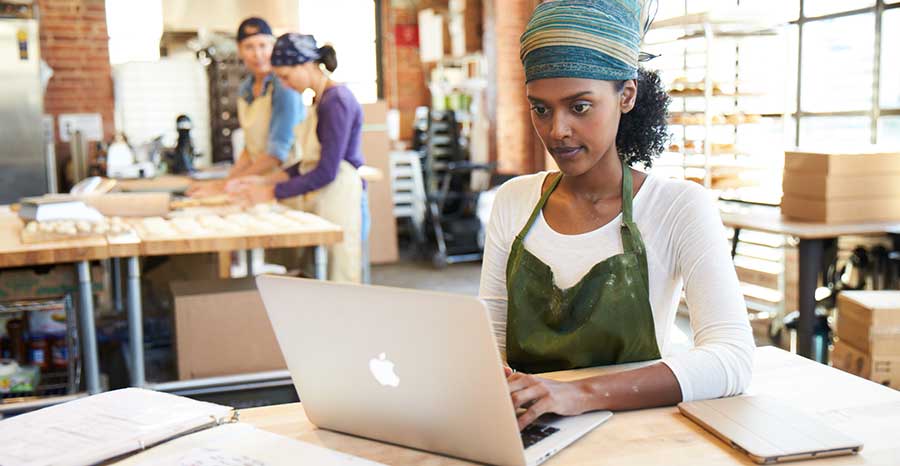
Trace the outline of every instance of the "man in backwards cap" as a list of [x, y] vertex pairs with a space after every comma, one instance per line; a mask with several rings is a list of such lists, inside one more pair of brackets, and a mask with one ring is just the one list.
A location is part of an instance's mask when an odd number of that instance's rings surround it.
[[[282, 85], [272, 71], [271, 57], [275, 39], [268, 23], [261, 18], [252, 17], [244, 20], [237, 30], [238, 54], [251, 75], [240, 86], [238, 101], [238, 120], [244, 133], [245, 147], [228, 176], [229, 179], [250, 175], [266, 175], [279, 168], [293, 154], [294, 136], [293, 128], [306, 117], [300, 94]], [[188, 191], [193, 197], [223, 193], [224, 182], [196, 184]]]

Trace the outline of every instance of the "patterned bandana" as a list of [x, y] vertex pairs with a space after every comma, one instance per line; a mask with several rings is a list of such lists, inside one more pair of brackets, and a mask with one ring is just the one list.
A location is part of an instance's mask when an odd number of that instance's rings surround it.
[[279, 37], [275, 43], [271, 57], [271, 64], [276, 67], [281, 66], [289, 66], [300, 65], [310, 61], [320, 59], [320, 54], [314, 36], [296, 33], [288, 33]]
[[520, 58], [525, 69], [526, 83], [538, 79], [566, 77], [602, 80], [622, 80], [636, 78], [640, 51], [640, 42], [649, 25], [644, 6], [647, 0], [551, 0], [537, 6], [520, 40]]

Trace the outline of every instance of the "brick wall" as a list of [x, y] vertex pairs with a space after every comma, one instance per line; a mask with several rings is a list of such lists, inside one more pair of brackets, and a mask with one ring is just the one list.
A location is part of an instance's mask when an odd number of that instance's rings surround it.
[[[40, 11], [40, 36], [42, 57], [54, 71], [54, 77], [49, 81], [44, 100], [45, 112], [55, 117], [62, 113], [100, 113], [103, 119], [105, 138], [110, 140], [114, 132], [114, 98], [108, 50], [108, 37], [106, 23], [105, 4], [104, 0], [38, 0]], [[58, 123], [56, 128], [57, 138], [56, 151], [61, 176], [70, 153], [68, 144], [59, 142]]]
[[538, 0], [486, 0], [485, 17], [486, 38], [485, 47], [492, 70], [489, 85], [494, 87], [488, 92], [493, 98], [493, 108], [489, 110], [496, 129], [496, 159], [498, 172], [506, 174], [530, 173], [543, 168], [543, 151], [534, 133], [530, 120], [530, 108], [525, 98], [524, 71], [519, 59], [519, 38], [524, 30], [531, 13]]
[[[490, 144], [491, 160], [497, 162], [499, 172], [506, 174], [530, 173], [545, 168], [544, 151], [533, 130], [530, 120], [530, 110], [524, 96], [524, 72], [519, 61], [519, 38], [538, 0], [466, 0], [466, 31], [484, 31], [478, 34], [467, 34], [467, 50], [482, 49], [488, 58], [488, 114], [491, 119], [491, 139]], [[384, 93], [389, 106], [401, 110], [401, 139], [410, 140], [412, 136], [412, 124], [416, 107], [430, 105], [430, 95], [426, 86], [426, 78], [432, 66], [420, 61], [418, 47], [397, 46], [394, 35], [395, 26], [399, 24], [417, 25], [417, 11], [427, 8], [446, 9], [448, 2], [444, 0], [425, 0], [417, 2], [385, 2], [382, 13], [384, 35], [383, 48]]]
[[397, 25], [417, 26], [418, 10], [430, 7], [422, 4], [430, 2], [383, 2], [382, 12], [383, 38], [383, 55], [384, 97], [390, 108], [400, 110], [400, 140], [411, 141], [413, 133], [412, 126], [416, 107], [430, 105], [430, 94], [426, 86], [426, 67], [420, 60], [418, 47], [398, 45], [395, 36], [395, 29]]
[[467, 53], [478, 52], [483, 51], [483, 42], [482, 38], [484, 29], [484, 23], [483, 0], [465, 0], [465, 29], [466, 49]]

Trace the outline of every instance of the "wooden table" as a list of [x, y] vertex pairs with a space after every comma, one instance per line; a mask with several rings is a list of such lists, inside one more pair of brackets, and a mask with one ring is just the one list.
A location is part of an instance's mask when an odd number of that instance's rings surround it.
[[100, 238], [92, 238], [33, 244], [22, 244], [20, 235], [23, 225], [17, 214], [11, 211], [8, 206], [0, 206], [0, 268], [7, 268], [38, 265], [75, 263], [79, 287], [79, 299], [78, 316], [83, 338], [83, 358], [86, 390], [90, 393], [96, 393], [100, 390], [98, 353], [97, 352], [91, 278], [89, 261], [107, 258], [107, 242]]
[[[340, 242], [343, 236], [341, 228], [325, 221], [308, 228], [275, 232], [158, 238], [136, 234], [111, 237], [58, 241], [34, 244], [22, 244], [20, 235], [24, 223], [7, 206], [0, 206], [0, 268], [54, 264], [75, 263], [79, 282], [79, 319], [83, 334], [84, 370], [87, 391], [92, 394], [100, 391], [99, 372], [89, 261], [112, 259], [115, 291], [121, 294], [119, 275], [120, 259], [126, 259], [127, 275], [127, 311], [130, 342], [143, 342], [139, 256], [188, 254], [269, 248], [315, 247], [316, 277], [323, 279], [327, 277], [327, 253], [324, 246]], [[133, 343], [130, 347], [131, 372], [131, 386], [145, 386], [143, 345]]]
[[0, 268], [6, 268], [35, 265], [66, 263], [74, 263], [107, 258], [107, 242], [101, 238], [96, 238], [29, 244], [22, 244], [20, 236], [23, 224], [16, 213], [11, 211], [8, 206], [0, 206]]
[[[136, 256], [163, 256], [206, 253], [222, 253], [234, 251], [248, 251], [248, 276], [253, 276], [252, 261], [249, 252], [255, 249], [313, 247], [317, 279], [327, 279], [327, 252], [324, 246], [340, 242], [343, 237], [341, 228], [322, 219], [320, 225], [303, 229], [250, 234], [231, 234], [223, 233], [160, 238], [147, 235], [136, 227], [140, 239], [137, 245], [137, 253], [128, 258], [128, 312], [129, 332], [133, 341], [144, 341], [141, 328], [142, 312], [140, 299], [132, 299], [131, 296], [140, 296], [140, 269]], [[131, 345], [131, 386], [146, 386], [143, 349], [142, 345]], [[128, 246], [117, 245], [120, 253], [128, 250]], [[134, 226], [141, 219], [135, 219], [131, 222]]]
[[799, 312], [797, 352], [803, 356], [812, 358], [813, 336], [816, 319], [815, 314], [815, 291], [818, 285], [818, 277], [821, 270], [825, 246], [827, 242], [836, 240], [839, 236], [882, 234], [900, 232], [900, 222], [883, 222], [842, 224], [828, 224], [792, 221], [783, 218], [779, 209], [769, 208], [749, 207], [737, 211], [721, 213], [723, 223], [735, 230], [732, 247], [733, 256], [740, 232], [744, 229], [798, 237], [799, 269], [798, 286]]
[[[117, 180], [116, 188], [126, 192], [159, 192], [182, 193], [186, 191], [194, 181], [190, 176], [184, 175], [163, 175], [155, 178], [141, 179], [127, 179]], [[384, 180], [384, 175], [382, 171], [374, 167], [363, 165], [358, 169], [361, 178], [369, 182], [377, 182]], [[215, 180], [205, 180], [208, 181], [217, 181]]]
[[[900, 392], [888, 388], [772, 347], [757, 348], [753, 381], [747, 393], [775, 397], [864, 442], [865, 446], [860, 455], [818, 460], [809, 464], [820, 466], [872, 464], [900, 465]], [[547, 465], [590, 464], [637, 465], [749, 465], [754, 463], [680, 414], [675, 407], [616, 413], [611, 420], [552, 458]], [[463, 461], [319, 429], [309, 422], [300, 403], [240, 410], [240, 420], [262, 429], [372, 460], [394, 465], [450, 465], [471, 464]], [[621, 369], [607, 367], [557, 373], [547, 375], [560, 380], [569, 380]]]

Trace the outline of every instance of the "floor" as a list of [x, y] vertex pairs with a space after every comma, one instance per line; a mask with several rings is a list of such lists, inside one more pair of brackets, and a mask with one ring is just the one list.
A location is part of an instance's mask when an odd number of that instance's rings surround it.
[[474, 296], [478, 294], [481, 266], [480, 262], [452, 264], [443, 269], [436, 269], [430, 261], [403, 261], [397, 263], [385, 265], [376, 265], [372, 267], [372, 284], [386, 286], [447, 292]]

